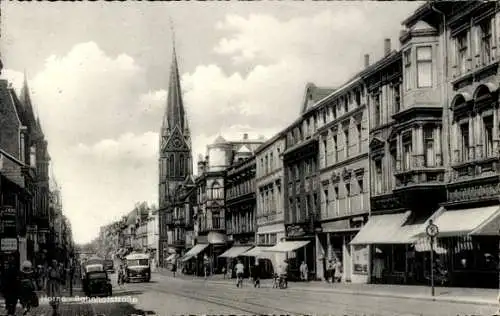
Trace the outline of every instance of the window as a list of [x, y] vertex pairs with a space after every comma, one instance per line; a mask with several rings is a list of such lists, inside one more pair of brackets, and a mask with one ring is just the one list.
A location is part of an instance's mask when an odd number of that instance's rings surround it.
[[491, 157], [493, 153], [493, 127], [494, 129], [493, 120], [493, 116], [488, 116], [483, 118], [484, 131], [483, 136], [484, 134], [484, 152], [486, 157]]
[[432, 46], [428, 46], [424, 47], [417, 47], [417, 84], [418, 88], [432, 87]]
[[342, 99], [344, 107], [344, 113], [347, 113], [349, 110], [348, 106], [348, 102], [347, 97], [343, 97]]
[[469, 149], [470, 145], [469, 140], [469, 125], [468, 123], [464, 123], [460, 125], [461, 139], [461, 147], [462, 161], [468, 161], [469, 153]]
[[349, 146], [350, 148], [349, 139], [349, 130], [347, 127], [344, 131], [345, 148], [345, 156], [346, 158], [349, 157]]
[[464, 33], [459, 34], [456, 39], [457, 49], [457, 57], [458, 69], [461, 74], [465, 73], [467, 71], [466, 67], [467, 63], [468, 47], [468, 33], [466, 32], [462, 32]]
[[382, 160], [380, 159], [378, 159], [374, 161], [375, 172], [374, 183], [375, 194], [379, 194], [382, 193], [382, 180], [383, 176], [382, 171]]
[[338, 139], [337, 135], [333, 135], [333, 147], [334, 163], [338, 161]]
[[357, 180], [358, 185], [359, 193], [360, 194], [364, 193], [364, 181], [362, 177], [359, 177]]
[[400, 84], [395, 84], [393, 85], [394, 109], [394, 113], [398, 113], [400, 111], [401, 107], [401, 105]]
[[328, 157], [327, 145], [327, 141], [325, 138], [323, 141], [323, 148], [324, 162], [323, 167], [329, 166], [328, 165], [328, 159], [327, 155]]
[[484, 21], [486, 22], [481, 23], [480, 27], [481, 33], [481, 55], [483, 64], [489, 64], [491, 60], [491, 41], [492, 37], [491, 26], [491, 20], [488, 19]]
[[185, 163], [184, 156], [185, 155], [181, 154], [179, 156], [179, 175], [182, 177], [186, 174], [185, 169]]
[[433, 127], [425, 127], [423, 133], [424, 133], [424, 137], [425, 159], [425, 166], [428, 167], [434, 167], [435, 165], [435, 160], [434, 139], [434, 131]]
[[336, 216], [340, 216], [339, 199], [339, 189], [338, 185], [336, 185], [334, 186], [335, 200], [335, 206]]
[[301, 204], [300, 197], [297, 197], [296, 200], [295, 206], [296, 216], [296, 220], [297, 222], [301, 220], [301, 216], [300, 212], [301, 208]]
[[410, 170], [411, 168], [411, 164], [412, 158], [411, 160], [412, 150], [412, 143], [411, 132], [403, 137], [403, 154], [404, 166], [404, 170]]
[[265, 235], [263, 234], [259, 234], [258, 236], [258, 240], [259, 244], [264, 245], [262, 244], [266, 244], [265, 237]]
[[325, 203], [325, 206], [328, 207], [329, 200], [328, 189], [325, 189], [323, 192], [324, 199]]
[[346, 197], [350, 197], [351, 195], [351, 184], [349, 183], [345, 183]]
[[275, 245], [277, 242], [277, 233], [271, 233], [269, 237], [269, 242], [270, 244]]
[[264, 167], [265, 165], [265, 170], [266, 174], [269, 173], [269, 171], [268, 173], [269, 167], [268, 157], [266, 154], [265, 159], [265, 163]]
[[35, 146], [31, 146], [30, 149], [30, 165], [32, 168], [36, 168], [36, 148]]
[[326, 124], [327, 122], [327, 111], [328, 110], [324, 109], [321, 111], [323, 122], [323, 124]]
[[355, 95], [355, 101], [357, 106], [360, 106], [361, 104], [361, 94], [360, 90], [356, 90]]
[[373, 96], [374, 102], [374, 126], [376, 127], [380, 125], [381, 123], [381, 113], [380, 94], [378, 93]]
[[391, 166], [393, 178], [393, 188], [395, 185], [395, 179], [394, 175], [398, 172], [397, 167], [397, 142], [396, 140], [392, 140], [390, 144], [390, 152]]
[[407, 91], [411, 89], [411, 50], [409, 49], [403, 53], [404, 63], [404, 74], [405, 86], [405, 90]]
[[25, 136], [23, 132], [20, 133], [20, 138], [19, 151], [20, 155], [19, 156], [21, 161], [24, 162], [25, 162], [26, 157], [25, 156], [26, 152], [25, 151]]
[[270, 154], [270, 168], [271, 170], [274, 169], [274, 159], [272, 151]]
[[356, 126], [357, 133], [358, 139], [358, 152], [361, 153], [362, 151], [362, 127], [361, 123], [358, 123]]

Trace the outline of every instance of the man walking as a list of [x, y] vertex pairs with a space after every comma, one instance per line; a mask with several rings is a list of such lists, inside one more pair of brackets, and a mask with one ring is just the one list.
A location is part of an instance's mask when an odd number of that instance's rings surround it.
[[235, 269], [236, 268], [237, 283], [237, 287], [241, 286], [239, 285], [243, 286], [243, 285], [244, 267], [240, 260], [238, 260], [238, 264], [237, 262]]
[[261, 271], [258, 259], [256, 257], [255, 261], [256, 260], [252, 270], [252, 275], [254, 283], [254, 287], [259, 287], [260, 289], [260, 285]]
[[300, 267], [301, 280], [304, 281], [308, 281], [308, 268], [307, 264], [303, 261]]

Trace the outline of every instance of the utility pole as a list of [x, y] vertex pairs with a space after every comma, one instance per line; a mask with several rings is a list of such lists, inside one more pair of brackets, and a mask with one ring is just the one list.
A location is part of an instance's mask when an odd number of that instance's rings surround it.
[[430, 244], [431, 248], [430, 257], [431, 289], [431, 296], [433, 297], [435, 296], [434, 275], [434, 244], [435, 238], [439, 233], [439, 231], [438, 226], [435, 225], [432, 220], [429, 220], [429, 224], [426, 228], [426, 232], [427, 234], [430, 238]]

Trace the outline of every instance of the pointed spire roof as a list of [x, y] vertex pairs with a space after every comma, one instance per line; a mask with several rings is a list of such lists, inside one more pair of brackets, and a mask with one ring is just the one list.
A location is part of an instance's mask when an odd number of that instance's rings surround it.
[[177, 126], [179, 126], [180, 130], [184, 132], [187, 128], [187, 124], [185, 118], [185, 113], [182, 96], [182, 92], [181, 88], [177, 57], [176, 53], [175, 40], [175, 35], [172, 30], [173, 36], [173, 41], [172, 61], [170, 73], [168, 92], [167, 99], [167, 104], [166, 111], [164, 115], [163, 124], [163, 128], [171, 131]]
[[24, 78], [23, 85], [21, 89], [20, 98], [20, 100], [24, 107], [25, 111], [27, 115], [27, 119], [28, 123], [33, 127], [36, 127], [37, 122], [36, 121], [32, 103], [29, 89], [28, 84], [27, 76], [25, 70], [24, 74]]

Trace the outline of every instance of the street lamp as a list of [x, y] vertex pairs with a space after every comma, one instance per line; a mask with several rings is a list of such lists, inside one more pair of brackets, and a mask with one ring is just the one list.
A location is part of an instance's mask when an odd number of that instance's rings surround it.
[[429, 224], [426, 228], [426, 232], [427, 234], [430, 238], [430, 243], [431, 249], [430, 258], [431, 280], [431, 294], [434, 298], [435, 294], [434, 277], [434, 242], [436, 237], [439, 233], [439, 231], [438, 227], [434, 224], [432, 220], [429, 220]]

